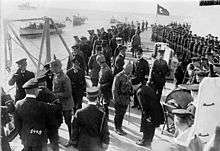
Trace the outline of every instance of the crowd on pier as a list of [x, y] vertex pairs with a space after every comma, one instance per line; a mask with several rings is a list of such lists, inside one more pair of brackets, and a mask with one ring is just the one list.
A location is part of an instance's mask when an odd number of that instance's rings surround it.
[[[7, 136], [2, 127], [2, 146], [4, 151], [11, 150], [8, 142], [12, 141], [19, 133], [25, 151], [36, 151], [47, 150], [47, 141], [50, 140], [51, 148], [55, 151], [59, 150], [59, 140], [58, 129], [64, 121], [68, 129], [69, 140], [65, 146], [67, 147], [72, 146], [76, 147], [81, 151], [92, 151], [107, 150], [110, 141], [108, 124], [109, 114], [109, 105], [113, 104], [115, 110], [114, 121], [115, 132], [119, 135], [126, 136], [126, 132], [123, 129], [123, 118], [130, 103], [133, 99], [133, 108], [138, 108], [141, 112], [141, 125], [140, 130], [143, 134], [142, 139], [136, 144], [150, 148], [154, 137], [155, 129], [164, 123], [164, 113], [160, 102], [163, 89], [166, 82], [166, 78], [170, 73], [170, 68], [165, 60], [163, 59], [165, 50], [159, 49], [157, 52], [157, 56], [151, 67], [146, 59], [143, 58], [143, 51], [141, 47], [141, 42], [140, 33], [149, 27], [147, 22], [144, 22], [136, 24], [118, 24], [106, 30], [102, 28], [96, 31], [92, 30], [88, 30], [89, 38], [74, 36], [76, 44], [72, 46], [72, 55], [69, 57], [65, 73], [62, 69], [62, 63], [59, 59], [59, 56], [54, 57], [52, 61], [44, 65], [43, 74], [35, 76], [33, 72], [27, 70], [27, 59], [23, 58], [17, 61], [18, 69], [13, 75], [8, 83], [11, 87], [16, 84], [16, 93], [14, 102], [2, 91], [1, 96], [5, 104], [3, 112], [8, 113], [14, 118], [8, 117], [5, 126], [12, 118], [14, 126]], [[174, 49], [178, 59], [187, 63], [188, 80], [193, 77], [191, 71], [194, 72], [194, 68], [197, 68], [208, 75], [210, 70], [206, 57], [210, 54], [218, 53], [219, 44], [217, 38], [214, 39], [210, 36], [206, 39], [191, 34], [189, 25], [181, 25], [173, 23], [167, 26], [152, 25], [152, 40], [169, 43], [170, 47]], [[194, 114], [185, 109], [177, 109], [172, 112], [178, 117], [176, 128], [188, 128], [188, 122]], [[136, 60], [133, 62], [124, 63], [128, 49], [128, 43], [130, 43], [132, 55]], [[203, 56], [206, 62], [202, 63], [199, 58], [194, 58], [191, 64], [187, 59], [198, 56]], [[181, 71], [185, 76], [185, 70], [182, 71], [178, 68], [175, 73], [177, 80]], [[87, 106], [82, 109], [83, 97], [87, 97]], [[85, 77], [89, 77], [92, 83], [91, 87], [89, 87]], [[184, 76], [181, 81], [177, 84], [183, 83]], [[201, 82], [195, 78], [197, 83]]]

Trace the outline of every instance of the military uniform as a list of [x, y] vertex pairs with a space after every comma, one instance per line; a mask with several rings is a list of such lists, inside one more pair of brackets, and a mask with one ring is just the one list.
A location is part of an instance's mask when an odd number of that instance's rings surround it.
[[98, 84], [99, 75], [100, 67], [96, 60], [97, 54], [95, 54], [91, 56], [88, 63], [88, 66], [91, 71], [90, 74], [91, 80], [93, 84], [93, 86], [97, 86]]
[[[17, 101], [15, 105], [15, 109], [14, 122], [15, 128], [13, 131], [10, 135], [9, 140], [13, 139], [18, 134], [20, 134], [20, 136], [22, 143], [24, 147], [23, 151], [42, 151], [47, 149], [46, 146], [47, 140], [46, 131], [46, 127], [49, 117], [48, 118], [49, 105], [43, 102], [40, 102], [36, 100], [36, 96], [34, 95], [27, 94], [25, 98], [22, 100]], [[24, 84], [23, 88], [28, 89], [37, 88], [37, 84], [35, 80], [31, 78], [31, 80]]]
[[58, 143], [59, 139], [58, 130], [63, 121], [62, 114], [62, 106], [60, 103], [56, 102], [57, 100], [54, 94], [47, 88], [41, 87], [39, 91], [39, 93], [36, 99], [37, 101], [41, 102], [50, 103], [51, 107], [52, 106], [54, 107], [49, 108], [48, 113], [48, 117], [50, 117], [47, 121], [46, 127], [47, 131], [47, 136], [50, 141], [53, 151], [59, 151], [59, 147]]
[[113, 74], [115, 75], [122, 71], [123, 69], [123, 67], [125, 63], [124, 59], [125, 61], [125, 56], [124, 56], [121, 54], [120, 54], [116, 57], [113, 70]]
[[53, 85], [53, 80], [54, 74], [50, 71], [52, 70], [47, 70], [43, 76], [42, 75], [41, 80], [45, 81], [46, 83], [46, 87], [51, 91], [52, 91]]
[[132, 86], [130, 80], [129, 82], [129, 77], [126, 75], [124, 70], [123, 70], [115, 76], [113, 83], [112, 90], [113, 98], [115, 110], [115, 115], [114, 122], [116, 131], [117, 130], [122, 130], [122, 126], [123, 118], [126, 112], [126, 110], [130, 102], [130, 97], [132, 94]]
[[15, 102], [24, 98], [26, 94], [24, 89], [22, 87], [27, 81], [33, 78], [34, 78], [35, 74], [34, 76], [34, 73], [27, 70], [26, 69], [23, 73], [19, 68], [17, 71], [12, 77], [9, 81], [9, 85], [12, 86], [15, 84], [16, 84], [16, 89]]
[[141, 120], [141, 124], [140, 131], [143, 132], [143, 137], [139, 145], [146, 145], [150, 146], [154, 136], [155, 128], [157, 127], [164, 122], [164, 116], [162, 107], [160, 103], [156, 94], [152, 88], [147, 85], [141, 85], [137, 91], [137, 97], [141, 107], [142, 113]]
[[131, 41], [131, 45], [132, 49], [131, 47], [132, 52], [132, 56], [135, 56], [136, 58], [136, 53], [137, 49], [141, 46], [141, 40], [139, 35], [137, 33], [139, 31], [136, 31], [136, 33], [132, 38]]
[[86, 84], [84, 71], [80, 68], [78, 68], [78, 69], [73, 67], [66, 72], [68, 73], [66, 73], [70, 80], [71, 81], [72, 95], [75, 106], [75, 112], [78, 109], [82, 108], [82, 101], [84, 93], [86, 88]]
[[113, 75], [110, 69], [106, 64], [105, 66], [101, 67], [101, 69], [99, 73], [99, 81], [101, 93], [103, 100], [106, 116], [107, 118], [109, 113], [108, 111], [108, 107], [110, 103], [110, 101], [112, 97], [112, 93], [111, 91], [113, 79]]
[[74, 105], [73, 99], [72, 97], [72, 93], [71, 82], [68, 76], [61, 71], [60, 73], [56, 74], [55, 74], [53, 82], [53, 91], [55, 95], [60, 101], [62, 105], [63, 114], [66, 125], [68, 126], [69, 136], [71, 136], [71, 125], [72, 113], [71, 113], [73, 109]]
[[[104, 150], [103, 145], [108, 145], [109, 143], [109, 131], [107, 123], [107, 119], [105, 117], [104, 112], [98, 109], [97, 105], [96, 107], [96, 102], [94, 102], [96, 99], [98, 95], [98, 88], [97, 90], [93, 89], [96, 91], [93, 91], [87, 92], [89, 101], [88, 105], [84, 108], [77, 111], [73, 119], [72, 126], [72, 131], [73, 129], [72, 136], [73, 142], [78, 146], [78, 150], [81, 151], [100, 151]], [[94, 100], [94, 101], [90, 101], [90, 100]]]
[[155, 91], [159, 98], [161, 98], [162, 92], [164, 86], [166, 81], [166, 77], [169, 73], [169, 68], [166, 61], [162, 59], [156, 59], [153, 63], [152, 67], [150, 71], [149, 80], [149, 84]]

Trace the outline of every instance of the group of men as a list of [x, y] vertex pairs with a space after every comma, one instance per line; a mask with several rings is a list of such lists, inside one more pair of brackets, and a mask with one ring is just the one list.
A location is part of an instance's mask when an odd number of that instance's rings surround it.
[[[85, 37], [80, 38], [75, 37], [76, 45], [72, 46], [72, 50], [73, 58], [69, 57], [66, 74], [62, 69], [62, 64], [60, 60], [55, 58], [54, 60], [44, 66], [44, 75], [35, 77], [34, 73], [26, 70], [27, 64], [26, 59], [22, 59], [16, 62], [19, 68], [9, 81], [9, 85], [16, 85], [14, 120], [15, 128], [8, 137], [9, 141], [13, 140], [19, 133], [25, 151], [36, 150], [46, 150], [47, 139], [49, 139], [53, 150], [59, 150], [58, 139], [59, 141], [58, 130], [64, 120], [69, 132], [69, 140], [65, 146], [78, 146], [79, 150], [90, 150], [107, 149], [109, 142], [109, 134], [107, 122], [109, 117], [108, 108], [112, 99], [115, 110], [114, 125], [115, 123], [115, 132], [120, 135], [127, 135], [122, 128], [123, 119], [132, 97], [134, 96], [134, 107], [139, 107], [142, 113], [141, 128], [141, 132], [143, 132], [143, 137], [138, 144], [144, 146], [150, 146], [154, 135], [154, 130], [163, 122], [164, 118], [162, 108], [160, 104], [160, 99], [165, 81], [165, 76], [169, 74], [169, 68], [167, 64], [163, 59], [164, 50], [160, 50], [157, 57], [150, 71], [148, 62], [143, 57], [143, 51], [140, 44], [135, 47], [137, 59], [134, 63], [125, 64], [125, 58], [127, 47], [123, 43], [127, 41], [122, 37], [118, 37], [121, 30], [125, 27], [130, 27], [130, 25], [124, 24], [113, 28], [109, 34], [102, 29], [96, 35], [93, 31], [89, 31], [90, 35], [90, 41]], [[92, 84], [92, 88], [86, 90], [86, 82], [85, 77], [86, 73], [90, 77]], [[82, 99], [86, 93], [89, 101], [88, 106], [82, 110]], [[103, 111], [94, 105], [97, 103], [102, 105]], [[140, 33], [138, 27], [135, 33], [139, 36]], [[110, 34], [113, 38], [108, 39]], [[117, 31], [116, 35], [113, 33]]]
[[175, 70], [176, 85], [184, 83], [192, 84], [195, 83], [199, 83], [200, 80], [196, 80], [196, 78], [208, 76], [217, 76], [213, 70], [213, 66], [219, 63], [219, 57], [220, 43], [217, 36], [216, 38], [210, 34], [205, 37], [202, 37], [195, 34], [193, 35], [190, 29], [190, 25], [186, 24], [178, 24], [174, 22], [165, 26], [161, 25], [152, 25], [152, 34], [151, 39], [156, 42], [161, 42], [168, 43], [170, 48], [172, 48], [179, 62], [179, 64], [176, 71]]

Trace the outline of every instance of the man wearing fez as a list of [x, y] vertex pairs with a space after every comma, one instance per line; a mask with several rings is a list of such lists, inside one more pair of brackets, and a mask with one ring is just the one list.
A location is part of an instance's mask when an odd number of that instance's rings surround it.
[[72, 95], [75, 106], [74, 107], [74, 112], [77, 112], [75, 111], [82, 108], [82, 101], [83, 97], [86, 87], [85, 74], [83, 70], [81, 69], [78, 61], [74, 59], [73, 61], [72, 59], [73, 64], [73, 67], [71, 69], [67, 70], [67, 72], [66, 73], [70, 80], [71, 81]]
[[99, 95], [99, 89], [96, 87], [92, 87], [87, 89], [87, 92], [88, 104], [85, 108], [78, 110], [77, 111], [74, 116], [72, 124], [72, 137], [74, 145], [77, 146], [79, 151], [100, 151], [107, 150], [110, 138], [109, 137], [109, 131], [108, 127], [107, 120], [105, 117], [105, 113], [102, 111], [96, 106], [97, 102], [97, 98]]
[[23, 151], [45, 151], [47, 150], [46, 143], [47, 145], [46, 127], [48, 123], [48, 118], [49, 105], [43, 102], [37, 101], [36, 98], [37, 97], [39, 93], [38, 86], [38, 82], [34, 79], [35, 78], [31, 79], [23, 85], [23, 89], [24, 88], [26, 93], [26, 97], [23, 99], [16, 102], [15, 109], [14, 122], [15, 128], [9, 135], [8, 140], [11, 141], [19, 134], [23, 145], [24, 147]]
[[157, 59], [153, 62], [152, 67], [150, 71], [148, 82], [150, 87], [151, 86], [154, 89], [160, 101], [160, 99], [162, 94], [163, 88], [166, 82], [166, 76], [169, 75], [169, 68], [166, 61], [164, 60], [163, 59], [164, 54], [165, 50], [158, 50], [158, 59]]
[[18, 66], [18, 69], [15, 74], [14, 73], [12, 77], [9, 81], [8, 83], [10, 86], [14, 86], [12, 85], [16, 84], [16, 89], [15, 102], [24, 98], [26, 94], [24, 89], [22, 87], [26, 82], [35, 76], [34, 73], [27, 70], [26, 71], [27, 63], [26, 58], [22, 59], [21, 59], [16, 62]]
[[112, 91], [114, 104], [115, 112], [114, 122], [115, 126], [115, 132], [120, 135], [126, 135], [126, 132], [123, 131], [122, 128], [123, 119], [126, 112], [128, 106], [130, 102], [130, 97], [133, 93], [132, 86], [129, 77], [131, 74], [133, 69], [133, 65], [130, 63], [128, 63], [122, 71], [115, 76], [112, 87]]
[[141, 119], [141, 123], [140, 132], [144, 132], [143, 133], [142, 139], [137, 142], [137, 144], [141, 146], [145, 146], [151, 148], [151, 143], [152, 143], [155, 131], [155, 128], [160, 126], [160, 124], [163, 124], [164, 120], [164, 115], [162, 107], [155, 92], [152, 88], [147, 85], [143, 84], [140, 82], [133, 80], [132, 81], [133, 89], [136, 91], [135, 96], [136, 94], [140, 105], [142, 114]]
[[[139, 83], [145, 84], [147, 80], [146, 79], [145, 77], [149, 75], [149, 65], [147, 61], [143, 57], [143, 52], [142, 48], [138, 48], [137, 53], [137, 59], [134, 63], [133, 66], [133, 70], [132, 72], [134, 76], [134, 79], [133, 80], [137, 81]], [[138, 107], [138, 101], [136, 95], [134, 97], [134, 106], [133, 104], [132, 108]]]
[[121, 46], [119, 50], [120, 51], [118, 55], [115, 60], [114, 64], [113, 73], [115, 75], [122, 71], [123, 69], [123, 67], [125, 63], [125, 58], [126, 52], [125, 54], [127, 47], [125, 46]]
[[96, 58], [97, 61], [101, 68], [99, 74], [99, 82], [101, 94], [102, 100], [103, 102], [106, 115], [107, 119], [109, 114], [108, 107], [110, 103], [110, 101], [112, 97], [112, 93], [111, 91], [113, 79], [114, 78], [112, 72], [110, 68], [106, 63], [106, 61], [104, 55], [98, 55]]
[[74, 105], [72, 94], [71, 82], [68, 76], [63, 72], [62, 67], [61, 61], [57, 59], [50, 61], [51, 66], [51, 70], [54, 74], [53, 87], [53, 92], [55, 95], [60, 101], [62, 105], [62, 110], [64, 119], [66, 124], [68, 128], [69, 136], [69, 142], [65, 145], [67, 146], [71, 145], [71, 138], [70, 140], [71, 132], [71, 126], [72, 112]]

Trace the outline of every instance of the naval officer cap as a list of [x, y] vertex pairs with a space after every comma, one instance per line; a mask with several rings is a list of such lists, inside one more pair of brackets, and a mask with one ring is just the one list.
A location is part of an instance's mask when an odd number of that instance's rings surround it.
[[26, 63], [27, 58], [22, 58], [24, 59], [21, 59], [15, 62], [19, 65], [27, 64]]
[[38, 80], [34, 78], [31, 79], [25, 83], [22, 87], [22, 88], [27, 89], [31, 89], [38, 88]]
[[87, 97], [90, 98], [94, 98], [98, 97], [100, 92], [98, 87], [90, 87], [86, 89]]

